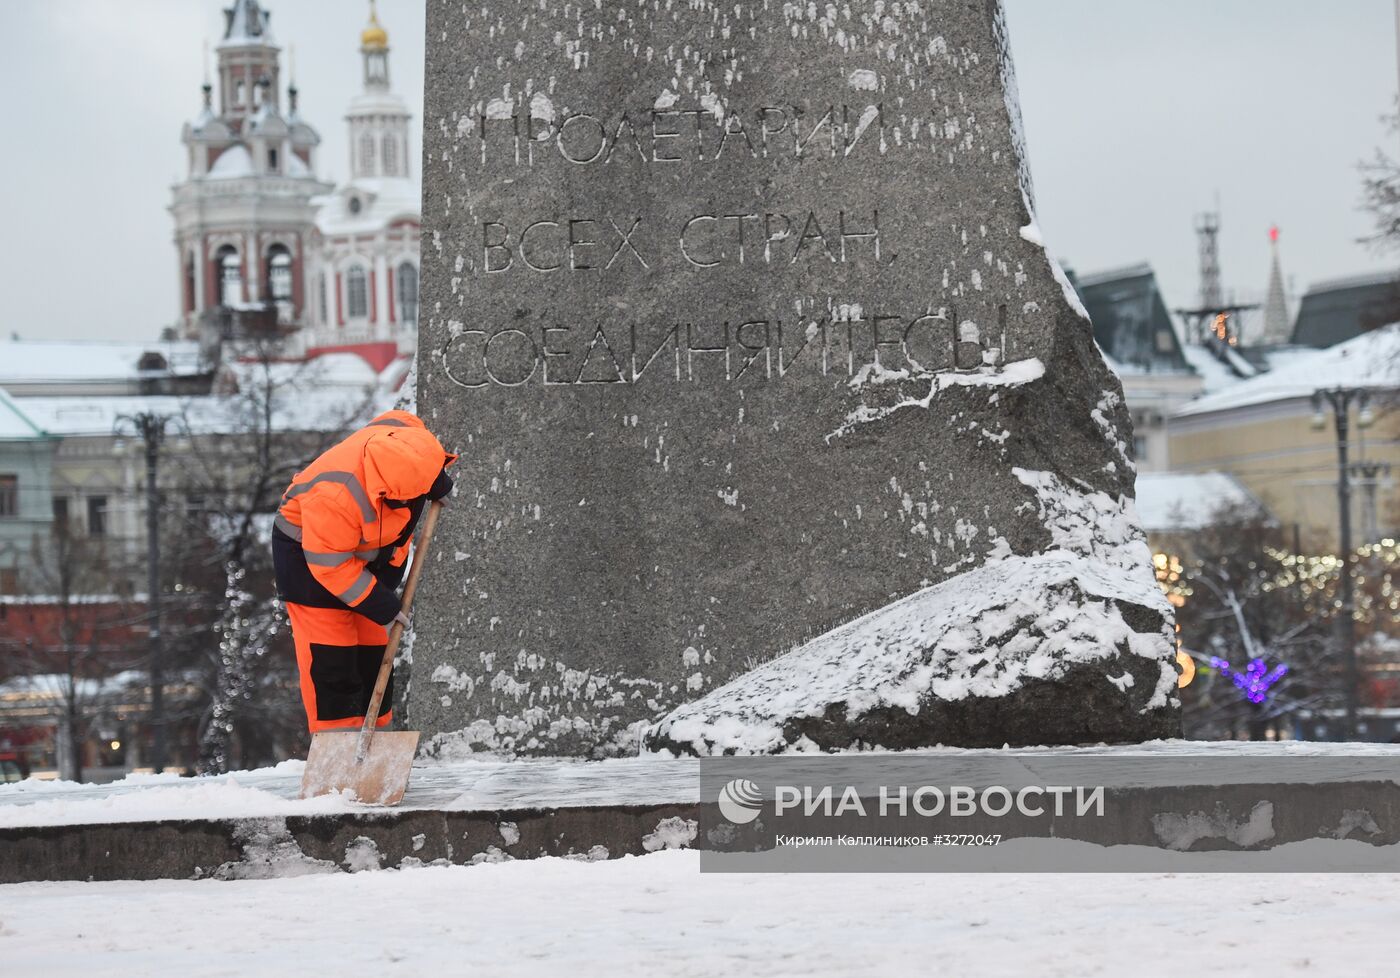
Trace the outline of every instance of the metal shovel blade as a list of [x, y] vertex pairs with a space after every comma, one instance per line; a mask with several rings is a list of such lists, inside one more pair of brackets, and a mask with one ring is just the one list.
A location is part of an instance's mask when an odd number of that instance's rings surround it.
[[417, 731], [374, 732], [366, 756], [362, 761], [355, 761], [359, 730], [319, 732], [313, 735], [302, 781], [300, 797], [304, 799], [328, 793], [349, 790], [357, 801], [368, 804], [395, 805], [401, 801], [406, 791], [419, 736]]

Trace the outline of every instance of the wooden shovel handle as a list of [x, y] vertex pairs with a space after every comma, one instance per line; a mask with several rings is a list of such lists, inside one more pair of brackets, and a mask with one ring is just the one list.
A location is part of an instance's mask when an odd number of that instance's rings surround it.
[[[404, 630], [402, 623], [396, 620], [391, 625], [384, 655], [356, 747], [356, 761], [362, 761], [366, 755], [396, 655]], [[435, 500], [430, 506], [422, 525], [418, 544], [413, 553], [412, 561], [400, 608], [406, 615], [411, 609], [419, 579], [426, 561], [429, 547], [443, 503]]]

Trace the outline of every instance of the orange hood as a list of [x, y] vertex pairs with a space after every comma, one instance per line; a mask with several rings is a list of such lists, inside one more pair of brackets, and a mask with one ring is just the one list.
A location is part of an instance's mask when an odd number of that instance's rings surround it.
[[389, 411], [377, 417], [371, 424], [372, 432], [364, 445], [363, 454], [364, 486], [371, 499], [409, 500], [426, 494], [444, 467], [456, 461], [457, 455], [445, 451], [441, 444], [417, 416], [403, 411]]

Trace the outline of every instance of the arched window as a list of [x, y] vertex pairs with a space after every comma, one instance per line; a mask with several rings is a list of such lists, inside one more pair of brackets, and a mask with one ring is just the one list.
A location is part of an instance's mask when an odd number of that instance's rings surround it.
[[219, 304], [227, 307], [240, 306], [243, 302], [243, 282], [241, 257], [232, 245], [224, 245], [215, 254], [215, 264], [219, 285]]
[[266, 277], [270, 299], [279, 302], [291, 302], [293, 295], [293, 279], [292, 256], [286, 247], [280, 244], [271, 246], [268, 252]]
[[375, 147], [375, 140], [373, 136], [368, 134], [361, 137], [360, 144], [360, 168], [363, 176], [374, 176]]
[[387, 177], [397, 176], [397, 140], [392, 136], [385, 136], [383, 140], [381, 157], [382, 163], [383, 175]]
[[353, 266], [346, 274], [346, 295], [349, 319], [363, 319], [368, 317], [367, 285], [366, 272], [361, 266]]
[[419, 281], [418, 270], [411, 262], [405, 261], [397, 268], [396, 287], [399, 320], [405, 324], [416, 324], [418, 317], [418, 293]]

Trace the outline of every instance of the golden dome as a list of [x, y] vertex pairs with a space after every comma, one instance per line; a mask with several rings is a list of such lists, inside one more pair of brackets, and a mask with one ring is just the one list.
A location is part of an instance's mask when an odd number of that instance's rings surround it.
[[374, 3], [371, 1], [371, 11], [370, 22], [361, 35], [362, 48], [375, 50], [388, 49], [388, 34], [378, 21]]

